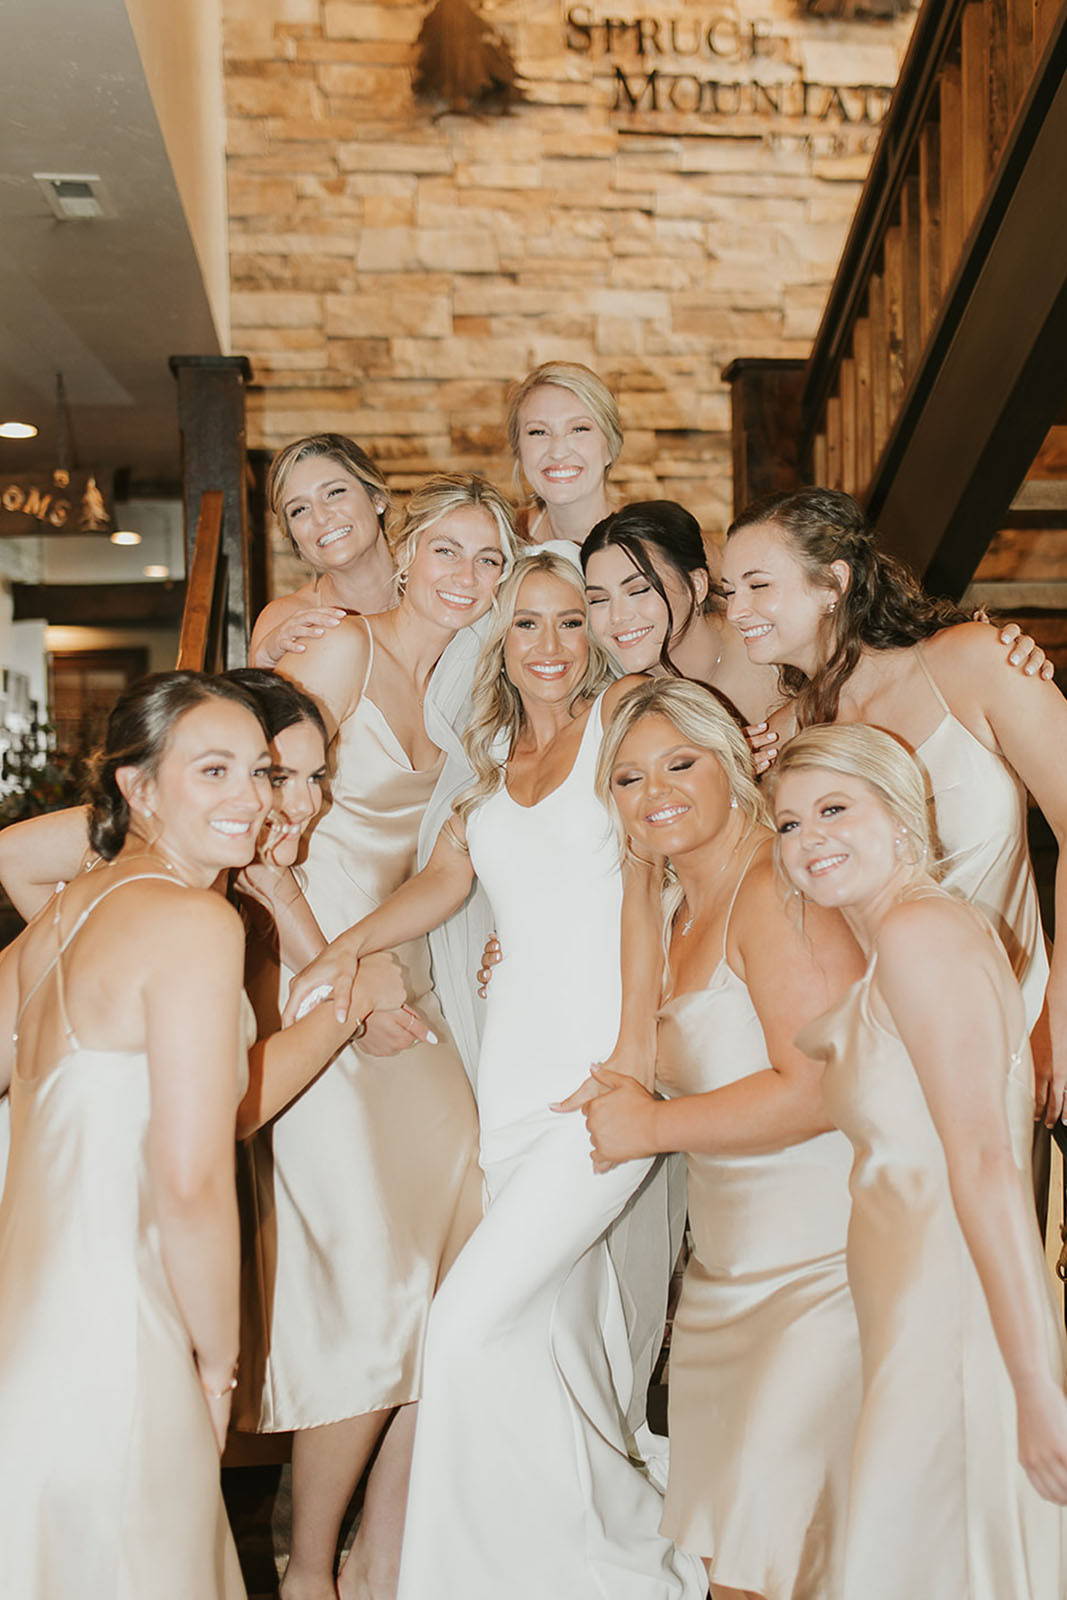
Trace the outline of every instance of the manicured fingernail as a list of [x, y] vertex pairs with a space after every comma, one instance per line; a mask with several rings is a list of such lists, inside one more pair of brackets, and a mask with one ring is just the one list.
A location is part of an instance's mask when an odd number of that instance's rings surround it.
[[437, 1036], [431, 1031], [427, 1029], [426, 1041], [435, 1046], [439, 1041]]

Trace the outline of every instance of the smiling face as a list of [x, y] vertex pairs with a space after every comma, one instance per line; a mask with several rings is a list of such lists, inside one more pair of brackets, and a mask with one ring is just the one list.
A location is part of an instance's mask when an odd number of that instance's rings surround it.
[[427, 620], [454, 632], [487, 613], [506, 565], [496, 520], [483, 508], [467, 506], [446, 513], [422, 533], [406, 575], [404, 601]]
[[195, 878], [207, 875], [210, 881], [220, 870], [248, 865], [254, 854], [259, 831], [269, 805], [271, 760], [262, 728], [248, 709], [232, 701], [212, 697], [193, 707], [176, 721], [153, 776], [147, 777], [132, 767], [118, 770], [126, 775], [132, 812], [144, 837]]
[[624, 548], [611, 544], [591, 554], [586, 565], [586, 589], [589, 612], [589, 625], [593, 634], [627, 672], [649, 672], [658, 666], [671, 617], [674, 625], [671, 643], [676, 644], [692, 621], [693, 598], [671, 563], [657, 560], [651, 550], [646, 553], [662, 583], [670, 606], [670, 618], [664, 601]]
[[373, 548], [381, 536], [379, 517], [385, 502], [376, 503], [359, 479], [334, 459], [322, 456], [308, 456], [294, 464], [287, 476], [279, 501], [283, 520], [302, 558], [317, 572], [336, 570], [360, 559]]
[[270, 861], [279, 866], [290, 866], [296, 861], [302, 835], [321, 809], [326, 771], [326, 752], [322, 734], [312, 722], [301, 721], [284, 729], [274, 737], [272, 748], [274, 762], [271, 774], [272, 800], [270, 818], [259, 848], [268, 850]]
[[740, 630], [750, 659], [755, 663], [795, 666], [810, 677], [824, 661], [825, 621], [838, 594], [812, 584], [784, 535], [771, 523], [758, 523], [742, 528], [728, 538], [723, 556], [722, 586], [727, 599], [727, 620]]
[[793, 886], [804, 896], [824, 907], [859, 908], [872, 904], [894, 880], [910, 871], [896, 842], [901, 836], [900, 826], [872, 787], [858, 777], [818, 768], [797, 768], [784, 773], [778, 783], [774, 808], [782, 867]]
[[543, 384], [532, 390], [519, 409], [519, 459], [523, 472], [535, 495], [548, 506], [571, 506], [588, 497], [602, 497], [605, 474], [610, 463], [610, 447], [605, 434], [574, 393], [556, 384]]
[[719, 756], [687, 741], [672, 721], [656, 712], [637, 721], [621, 743], [611, 775], [611, 791], [624, 827], [638, 854], [676, 858], [707, 845], [722, 833], [740, 813], [731, 807], [730, 783]]
[[516, 600], [516, 608], [504, 642], [504, 667], [507, 676], [524, 701], [552, 705], [569, 702], [576, 695], [585, 675], [589, 657], [585, 610], [580, 593], [571, 584], [549, 572], [532, 572], [522, 581]]

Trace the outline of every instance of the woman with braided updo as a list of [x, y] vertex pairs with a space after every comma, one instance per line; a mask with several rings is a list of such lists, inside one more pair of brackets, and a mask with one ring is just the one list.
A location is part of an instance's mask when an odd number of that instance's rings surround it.
[[1067, 927], [1067, 773], [1062, 754], [1067, 738], [1067, 702], [1051, 682], [1006, 668], [997, 632], [948, 602], [926, 595], [905, 568], [882, 551], [857, 502], [839, 491], [812, 488], [763, 500], [744, 511], [729, 530], [722, 568], [730, 621], [739, 629], [753, 661], [776, 664], [789, 701], [771, 718], [771, 738], [817, 723], [870, 723], [894, 735], [915, 755], [926, 773], [944, 865], [943, 885], [980, 908], [998, 930], [1022, 989], [1030, 1028], [1039, 1020], [1047, 983], [1052, 1056], [1038, 1038], [1036, 1112], [1051, 1125], [1067, 1112], [1067, 943], [1054, 956], [1050, 976], [1026, 834], [1026, 790], [1030, 789], [1061, 843], [1056, 892], [1058, 919]]

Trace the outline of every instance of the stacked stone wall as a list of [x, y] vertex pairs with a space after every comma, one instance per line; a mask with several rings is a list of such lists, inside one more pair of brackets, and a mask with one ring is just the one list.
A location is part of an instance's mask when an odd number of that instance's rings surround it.
[[[400, 0], [224, 0], [233, 348], [252, 357], [257, 383], [250, 397], [250, 444], [272, 449], [297, 433], [326, 428], [352, 433], [379, 459], [398, 491], [439, 467], [477, 469], [510, 484], [501, 425], [507, 383], [550, 357], [588, 363], [619, 395], [627, 442], [614, 476], [627, 498], [661, 495], [688, 503], [713, 537], [728, 520], [730, 500], [729, 396], [720, 371], [733, 357], [807, 354], [912, 22], [908, 13], [891, 22], [828, 20], [808, 14], [800, 0], [613, 0], [569, 7], [554, 0], [482, 0], [481, 12], [511, 47], [528, 98], [507, 116], [455, 114], [413, 96], [415, 41], [427, 7]], [[279, 544], [276, 584], [291, 581]]]

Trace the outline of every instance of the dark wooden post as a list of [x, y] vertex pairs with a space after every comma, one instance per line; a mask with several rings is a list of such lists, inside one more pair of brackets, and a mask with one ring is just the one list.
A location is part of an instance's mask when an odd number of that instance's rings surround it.
[[222, 556], [226, 567], [225, 665], [233, 667], [245, 664], [251, 611], [249, 585], [249, 542], [245, 408], [245, 387], [252, 375], [249, 361], [244, 356], [173, 356], [169, 364], [177, 380], [179, 421], [182, 439], [183, 502], [187, 571], [191, 569], [193, 545], [203, 493], [220, 490], [223, 496]]
[[734, 516], [753, 500], [769, 493], [790, 491], [808, 481], [799, 458], [799, 444], [802, 434], [801, 402], [806, 362], [800, 359], [738, 358], [723, 369], [722, 378], [731, 385]]

